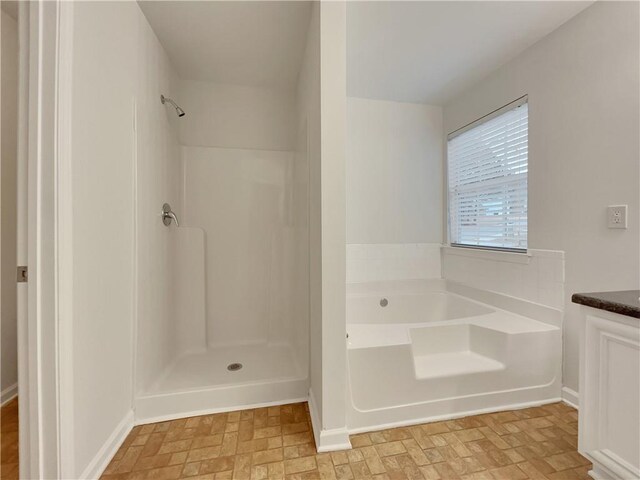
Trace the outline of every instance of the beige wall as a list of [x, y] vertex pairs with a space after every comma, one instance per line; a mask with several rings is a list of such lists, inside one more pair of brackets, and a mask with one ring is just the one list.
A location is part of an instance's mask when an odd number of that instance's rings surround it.
[[[581, 317], [578, 307], [570, 302], [571, 293], [588, 291], [634, 289], [639, 287], [640, 244], [639, 159], [638, 133], [640, 129], [639, 94], [640, 37], [638, 28], [639, 4], [635, 2], [597, 2], [444, 107], [444, 124], [446, 134], [525, 94], [529, 94], [529, 247], [535, 249], [564, 250], [565, 254], [564, 386], [578, 391], [579, 332]], [[606, 227], [606, 207], [613, 204], [629, 204], [629, 229], [611, 230]]]
[[16, 195], [17, 142], [18, 56], [18, 30], [16, 20], [2, 10], [1, 15], [1, 97], [0, 101], [1, 109], [0, 119], [1, 123], [1, 160], [0, 171], [1, 237], [0, 241], [1, 249], [0, 257], [1, 265], [1, 292], [0, 296], [1, 314], [1, 355], [0, 388], [3, 402], [17, 391], [17, 314], [16, 281], [17, 199]]

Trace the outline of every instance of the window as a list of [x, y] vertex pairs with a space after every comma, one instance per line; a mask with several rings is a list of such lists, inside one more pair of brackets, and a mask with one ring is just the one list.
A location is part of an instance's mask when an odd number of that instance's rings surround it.
[[527, 251], [527, 184], [528, 162], [528, 104], [525, 96], [458, 130], [449, 135], [447, 144], [448, 166], [448, 189], [450, 241], [451, 245], [517, 251]]

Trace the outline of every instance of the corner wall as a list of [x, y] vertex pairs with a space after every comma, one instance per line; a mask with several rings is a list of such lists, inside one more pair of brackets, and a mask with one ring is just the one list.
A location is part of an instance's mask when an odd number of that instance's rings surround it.
[[346, 427], [346, 292], [345, 288], [346, 276], [346, 104], [346, 2], [320, 2], [320, 136], [321, 148], [320, 175], [321, 275], [322, 307], [322, 393], [320, 420], [322, 427], [317, 444], [319, 452], [351, 447]]
[[[321, 415], [323, 396], [322, 369], [322, 310], [321, 219], [320, 164], [321, 160], [320, 101], [320, 2], [314, 2], [311, 15], [303, 61], [299, 75], [296, 95], [297, 113], [297, 141], [300, 151], [305, 150], [308, 164], [308, 206], [309, 226], [308, 231], [309, 267], [308, 286], [309, 308], [309, 343], [310, 407], [312, 414]], [[314, 419], [314, 433], [321, 428], [321, 418]]]
[[347, 129], [346, 200], [347, 244], [401, 244], [440, 243], [442, 238], [442, 154], [442, 111], [440, 107], [423, 104], [393, 102], [351, 97], [347, 98]]
[[[76, 2], [67, 10], [73, 14], [71, 154], [73, 213], [73, 309], [72, 343], [73, 379], [73, 390], [67, 406], [73, 415], [73, 425], [68, 425], [72, 451], [62, 451], [66, 474], [74, 479], [98, 477], [133, 425], [133, 394], [169, 361], [170, 350], [166, 347], [172, 339], [167, 279], [170, 275], [171, 230], [163, 226], [159, 214], [164, 200], [179, 208], [179, 153], [177, 139], [177, 118], [173, 111], [160, 103], [160, 93], [171, 94], [175, 77], [164, 52], [136, 2]], [[136, 357], [136, 319], [138, 344]]]
[[[640, 69], [640, 34], [638, 30], [639, 5], [635, 2], [597, 2], [491, 75], [446, 105], [444, 109], [445, 134], [452, 131], [525, 94], [529, 95], [529, 243], [531, 249], [560, 250], [565, 252], [564, 335], [564, 387], [578, 391], [578, 367], [580, 316], [577, 306], [569, 300], [573, 293], [586, 291], [638, 289], [640, 285], [639, 273], [640, 211], [638, 180], [640, 175], [638, 133], [640, 129], [639, 95]], [[625, 230], [608, 230], [606, 224], [606, 206], [626, 203], [629, 207], [629, 228]]]
[[347, 103], [346, 205], [347, 283], [402, 279], [441, 278], [441, 249], [443, 203], [442, 182], [443, 168], [442, 111], [440, 107], [423, 104], [386, 101], [349, 97]]
[[177, 268], [171, 260], [174, 254], [174, 244], [178, 235], [174, 224], [168, 227], [163, 224], [159, 213], [166, 201], [179, 216], [182, 212], [180, 147], [178, 139], [178, 125], [179, 119], [170, 105], [163, 105], [160, 100], [160, 94], [174, 98], [178, 88], [177, 76], [165, 52], [142, 12], [138, 11], [136, 15], [138, 23], [136, 45], [136, 117], [135, 197], [136, 228], [135, 235], [137, 269], [136, 274], [137, 301], [136, 306], [136, 351], [135, 394], [146, 391], [176, 356], [176, 338], [174, 309], [177, 301], [166, 293], [176, 291]]

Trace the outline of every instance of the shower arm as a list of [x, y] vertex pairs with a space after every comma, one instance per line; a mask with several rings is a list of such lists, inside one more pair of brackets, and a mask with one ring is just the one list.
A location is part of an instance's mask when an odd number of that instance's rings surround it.
[[174, 101], [170, 98], [166, 97], [162, 94], [160, 97], [162, 105], [163, 104], [168, 103], [174, 107], [178, 116], [181, 117], [185, 116], [185, 113], [183, 109]]

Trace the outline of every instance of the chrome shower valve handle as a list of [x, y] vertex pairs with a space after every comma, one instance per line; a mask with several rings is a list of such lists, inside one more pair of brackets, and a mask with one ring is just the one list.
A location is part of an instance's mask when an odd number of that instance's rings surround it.
[[163, 223], [165, 226], [169, 226], [173, 220], [175, 223], [176, 227], [179, 227], [179, 222], [177, 217], [173, 211], [172, 213], [171, 206], [167, 203], [165, 203], [162, 208], [162, 212], [161, 214]]

